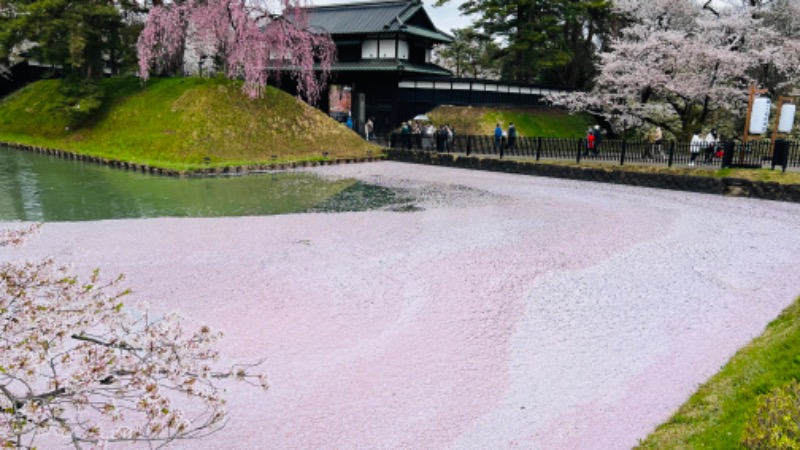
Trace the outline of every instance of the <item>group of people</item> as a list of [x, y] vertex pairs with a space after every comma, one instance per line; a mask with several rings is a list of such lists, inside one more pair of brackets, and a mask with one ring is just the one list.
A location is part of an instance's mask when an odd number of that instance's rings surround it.
[[455, 150], [455, 128], [447, 124], [441, 125], [437, 128], [433, 124], [429, 123], [425, 124], [418, 121], [410, 122], [411, 121], [402, 123], [401, 130], [401, 134], [403, 141], [403, 147], [409, 149], [413, 147], [419, 148], [425, 150], [433, 150], [449, 152]]
[[[402, 123], [401, 132], [404, 147], [409, 149], [413, 147], [428, 150], [444, 151], [449, 152], [455, 150], [455, 128], [447, 124], [436, 127], [430, 123], [422, 123], [418, 121]], [[712, 128], [705, 137], [701, 137], [702, 130], [695, 130], [690, 143], [690, 166], [695, 166], [699, 156], [703, 154], [703, 164], [712, 163], [715, 156], [721, 156], [721, 142], [716, 129]], [[513, 122], [511, 122], [506, 133], [498, 122], [494, 131], [494, 149], [502, 158], [505, 150], [512, 151], [516, 148], [517, 131]], [[665, 154], [662, 144], [664, 139], [662, 128], [657, 126], [651, 129], [647, 136], [649, 145], [645, 146], [642, 158], [654, 158], [657, 152], [663, 158]], [[602, 133], [599, 125], [589, 126], [586, 134], [583, 156], [599, 156], [602, 140]], [[366, 140], [371, 141], [375, 140], [374, 127], [374, 118], [370, 116], [364, 125], [364, 136]], [[348, 115], [346, 125], [352, 129], [353, 125], [352, 118]]]
[[[713, 127], [705, 137], [701, 137], [702, 130], [695, 130], [690, 143], [690, 166], [695, 166], [697, 158], [702, 154], [704, 164], [712, 164], [714, 157], [722, 157], [722, 148], [721, 141], [716, 129]], [[661, 127], [656, 126], [647, 134], [648, 144], [644, 149], [642, 156], [644, 158], [655, 158], [655, 154], [659, 154], [662, 158], [666, 157], [663, 146], [664, 135]], [[583, 156], [587, 156], [590, 153], [596, 157], [599, 153], [599, 149], [602, 136], [599, 125], [593, 127], [589, 127], [585, 139], [586, 146]]]
[[514, 123], [510, 122], [507, 135], [502, 129], [499, 123], [497, 123], [494, 133], [494, 150], [499, 152], [501, 159], [505, 150], [513, 151], [516, 147], [517, 133]]
[[[435, 127], [432, 123], [409, 122], [403, 122], [401, 129], [402, 143], [403, 147], [408, 149], [415, 148], [449, 152], [455, 150], [455, 129], [448, 124]], [[707, 164], [713, 162], [714, 157], [720, 157], [722, 152], [720, 139], [715, 128], [712, 128], [705, 137], [701, 137], [701, 130], [696, 130], [692, 137], [690, 144], [690, 166], [694, 166], [698, 157], [703, 154], [703, 162]], [[498, 122], [494, 131], [494, 149], [502, 158], [505, 151], [513, 151], [516, 147], [517, 131], [513, 122], [511, 122], [506, 133]], [[664, 136], [661, 127], [653, 127], [647, 135], [648, 142], [642, 155], [643, 158], [654, 158], [659, 153], [662, 158], [666, 157], [663, 145]], [[586, 134], [583, 156], [598, 156], [603, 138], [602, 131], [599, 125], [589, 126]], [[371, 140], [373, 127], [371, 117], [365, 126], [366, 139]]]
[[702, 130], [697, 129], [693, 135], [690, 144], [690, 160], [689, 165], [692, 166], [696, 165], [696, 160], [702, 151], [704, 157], [703, 162], [707, 164], [713, 162], [713, 158], [721, 153], [720, 142], [716, 129], [711, 129], [709, 133], [703, 139], [701, 136]]
[[[374, 124], [374, 117], [369, 117], [367, 121], [365, 122], [364, 127], [364, 138], [368, 141], [375, 141]], [[345, 124], [348, 128], [352, 130], [354, 128], [354, 124], [352, 118], [352, 116], [348, 114], [346, 119]]]

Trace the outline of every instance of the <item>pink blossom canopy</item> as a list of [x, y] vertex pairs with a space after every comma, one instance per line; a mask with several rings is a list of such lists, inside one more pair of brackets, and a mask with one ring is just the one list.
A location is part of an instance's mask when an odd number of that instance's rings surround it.
[[322, 30], [309, 30], [305, 11], [298, 0], [281, 0], [280, 13], [273, 13], [266, 2], [259, 0], [187, 0], [184, 2], [155, 7], [150, 11], [138, 43], [140, 77], [147, 79], [152, 70], [159, 70], [177, 58], [183, 58], [183, 53], [187, 46], [193, 46], [206, 56], [221, 63], [221, 68], [229, 78], [244, 78], [244, 91], [252, 98], [260, 97], [271, 75], [279, 79], [281, 72], [288, 72], [296, 83], [298, 95], [313, 103], [319, 100], [335, 57], [336, 48], [330, 36]]
[[600, 73], [591, 92], [552, 96], [549, 100], [577, 111], [585, 111], [602, 116], [619, 131], [648, 124], [660, 126], [681, 137], [690, 136], [692, 130], [702, 126], [713, 111], [723, 110], [735, 117], [746, 111], [748, 87], [754, 83], [764, 84], [769, 81], [775, 90], [788, 89], [796, 81], [800, 62], [800, 35], [782, 28], [779, 18], [798, 17], [800, 8], [776, 4], [771, 10], [731, 5], [714, 10], [708, 3], [701, 4], [687, 0], [617, 0], [614, 5], [615, 13], [629, 23], [612, 43], [610, 51], [601, 55]]

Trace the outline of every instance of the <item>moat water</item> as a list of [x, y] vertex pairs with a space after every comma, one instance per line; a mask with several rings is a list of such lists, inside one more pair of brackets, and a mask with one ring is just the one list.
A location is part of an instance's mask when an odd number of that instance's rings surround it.
[[266, 215], [323, 211], [327, 212], [368, 210], [407, 203], [408, 199], [392, 190], [351, 180], [327, 180], [309, 173], [293, 172], [262, 173], [240, 176], [175, 178], [122, 170], [87, 162], [64, 159], [0, 146], [0, 221], [33, 221], [40, 222], [85, 221], [132, 218], [171, 217], [212, 217]]

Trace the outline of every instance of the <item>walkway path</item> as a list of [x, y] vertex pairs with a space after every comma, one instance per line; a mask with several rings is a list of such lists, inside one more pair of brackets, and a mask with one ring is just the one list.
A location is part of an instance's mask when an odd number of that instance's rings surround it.
[[667, 418], [690, 394], [800, 294], [800, 205], [504, 174], [384, 162], [308, 169], [331, 176], [349, 176], [402, 188], [417, 196], [422, 210], [211, 219], [167, 219], [45, 224], [38, 238], [4, 255], [12, 258], [52, 256], [85, 272], [98, 265], [108, 274], [126, 273], [129, 285], [158, 310], [181, 309], [188, 316], [227, 331], [223, 349], [236, 362], [264, 357], [272, 388], [268, 393], [238, 388], [230, 396], [231, 421], [224, 430], [204, 440], [175, 446], [196, 449], [243, 448], [458, 448], [627, 449]]

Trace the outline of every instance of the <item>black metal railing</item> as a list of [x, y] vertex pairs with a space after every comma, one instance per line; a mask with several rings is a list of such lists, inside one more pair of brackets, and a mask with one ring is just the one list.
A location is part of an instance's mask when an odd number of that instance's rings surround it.
[[538, 160], [544, 159], [601, 161], [621, 164], [676, 165], [712, 165], [726, 167], [762, 167], [767, 166], [800, 167], [800, 145], [796, 142], [778, 140], [774, 146], [770, 141], [753, 141], [744, 146], [739, 142], [732, 141], [710, 145], [694, 145], [684, 142], [666, 141], [656, 144], [645, 141], [631, 140], [604, 140], [593, 149], [589, 149], [585, 139], [530, 137], [519, 137], [512, 141], [505, 137], [497, 139], [493, 136], [477, 135], [457, 135], [450, 141], [422, 135], [393, 133], [389, 137], [390, 148], [404, 148], [416, 150], [460, 153], [468, 155], [491, 155], [499, 157], [523, 157]]

